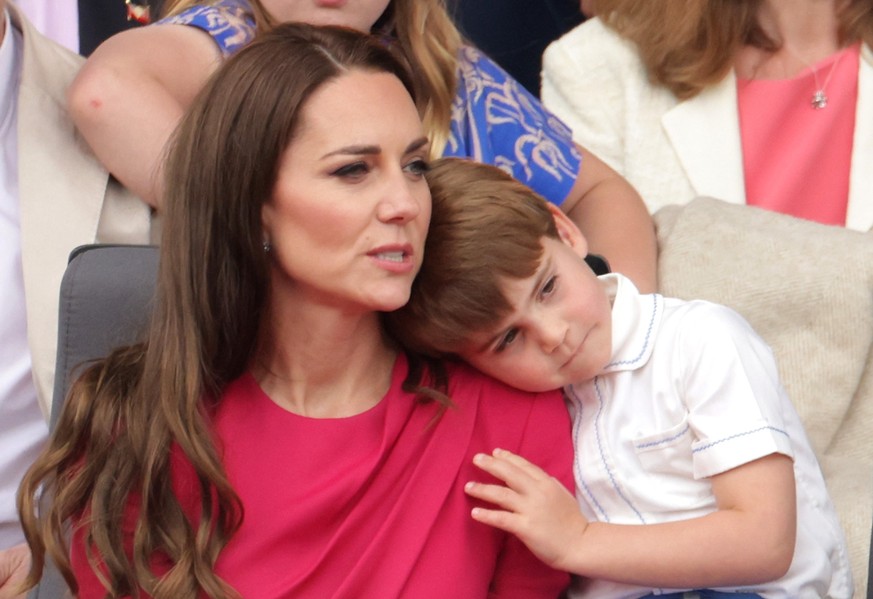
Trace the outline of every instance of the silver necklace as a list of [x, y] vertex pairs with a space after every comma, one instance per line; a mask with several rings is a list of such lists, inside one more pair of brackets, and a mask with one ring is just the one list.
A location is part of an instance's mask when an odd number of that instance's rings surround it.
[[812, 72], [815, 84], [815, 89], [810, 104], [814, 110], [820, 110], [827, 107], [829, 99], [826, 93], [826, 88], [835, 70], [843, 55], [842, 52], [833, 63], [823, 84], [819, 85], [818, 71], [808, 62], [799, 55], [786, 46], [785, 49], [802, 63]]

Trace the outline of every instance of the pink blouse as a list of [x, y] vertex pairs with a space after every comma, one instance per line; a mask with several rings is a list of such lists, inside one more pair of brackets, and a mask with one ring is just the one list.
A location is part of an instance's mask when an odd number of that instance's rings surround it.
[[[219, 557], [215, 571], [246, 599], [445, 599], [555, 599], [569, 582], [569, 576], [545, 566], [514, 537], [474, 521], [469, 513], [475, 503], [462, 490], [468, 480], [486, 480], [486, 476], [472, 465], [472, 455], [502, 446], [534, 460], [572, 489], [572, 450], [569, 415], [559, 391], [532, 395], [509, 388], [461, 364], [449, 365], [449, 393], [456, 405], [437, 418], [437, 405], [423, 403], [400, 389], [408, 368], [402, 356], [394, 369], [392, 389], [372, 410], [346, 419], [312, 419], [286, 412], [269, 399], [249, 373], [228, 386], [213, 418], [226, 472], [244, 507], [244, 522]], [[176, 452], [173, 464], [173, 483], [184, 509], [193, 519], [199, 510], [199, 494], [191, 466]], [[82, 599], [102, 598], [105, 592], [87, 563], [81, 534], [75, 534], [71, 559]], [[160, 573], [170, 567], [157, 556], [155, 570]], [[135, 505], [129, 505], [128, 518], [135, 516]]]
[[[855, 44], [823, 60], [793, 79], [778, 80], [766, 79], [740, 80], [738, 84], [738, 103], [747, 203], [764, 208], [827, 224], [845, 226], [858, 87], [860, 44]], [[816, 88], [823, 87], [827, 100], [827, 106], [818, 110], [811, 105]]]

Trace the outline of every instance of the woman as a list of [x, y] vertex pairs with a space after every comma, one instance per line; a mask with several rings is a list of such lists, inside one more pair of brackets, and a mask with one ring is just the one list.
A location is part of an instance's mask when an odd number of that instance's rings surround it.
[[[225, 63], [183, 119], [167, 161], [164, 229], [155, 316], [144, 344], [116, 352], [77, 381], [48, 449], [29, 472], [20, 492], [22, 519], [35, 559], [31, 582], [39, 575], [46, 551], [58, 561], [79, 598], [131, 596], [139, 590], [153, 597], [339, 598], [344, 597], [556, 597], [569, 578], [544, 566], [516, 541], [473, 523], [462, 486], [471, 478], [473, 453], [501, 445], [542, 459], [566, 485], [572, 480], [568, 419], [560, 396], [520, 394], [461, 365], [429, 366], [400, 352], [383, 331], [379, 315], [404, 305], [421, 261], [431, 199], [424, 177], [429, 146], [413, 98], [411, 80], [390, 52], [371, 37], [347, 29], [284, 25], [259, 38]], [[71, 559], [67, 561], [63, 533], [67, 520], [74, 520]], [[53, 499], [35, 514], [40, 491]]]
[[255, 33], [289, 21], [339, 25], [377, 33], [400, 49], [412, 67], [421, 112], [432, 143], [432, 154], [471, 157], [503, 167], [563, 209], [581, 224], [595, 251], [606, 256], [614, 268], [630, 275], [642, 289], [655, 289], [655, 243], [652, 223], [637, 193], [623, 179], [594, 156], [573, 144], [569, 130], [501, 69], [470, 45], [465, 45], [445, 9], [444, 0], [356, 0], [345, 2], [321, 0], [180, 0], [166, 3], [171, 15], [154, 26], [123, 32], [106, 41], [89, 59], [70, 93], [71, 113], [95, 153], [122, 182], [154, 206], [160, 205], [159, 155], [181, 113], [220, 62], [251, 41]]
[[873, 149], [873, 5], [869, 0], [684, 0], [656, 4], [645, 0], [596, 0], [597, 16], [553, 43], [545, 52], [542, 95], [545, 104], [572, 127], [575, 135], [638, 188], [652, 213], [666, 204], [685, 203], [699, 194], [757, 206], [816, 221], [866, 231], [873, 227], [873, 180], [868, 175]]

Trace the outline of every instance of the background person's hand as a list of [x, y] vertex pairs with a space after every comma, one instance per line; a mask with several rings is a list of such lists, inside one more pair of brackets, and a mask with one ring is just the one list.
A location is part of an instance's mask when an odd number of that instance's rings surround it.
[[25, 599], [26, 593], [18, 593], [21, 582], [25, 579], [30, 567], [31, 557], [29, 548], [23, 543], [4, 550], [0, 550], [0, 599]]

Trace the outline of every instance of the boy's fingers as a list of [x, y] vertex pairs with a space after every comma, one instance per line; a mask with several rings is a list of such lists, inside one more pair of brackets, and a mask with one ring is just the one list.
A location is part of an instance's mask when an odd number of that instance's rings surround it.
[[507, 487], [499, 485], [493, 485], [471, 481], [466, 484], [464, 488], [465, 492], [472, 497], [485, 501], [507, 510], [516, 511], [518, 507], [518, 495], [512, 490]]
[[480, 522], [505, 531], [511, 534], [517, 534], [514, 515], [505, 511], [493, 510], [477, 507], [471, 511], [472, 518]]
[[479, 453], [474, 456], [473, 461], [476, 466], [514, 488], [518, 488], [522, 483], [525, 476], [525, 472], [507, 460], [501, 458], [493, 457], [487, 454]]
[[507, 450], [498, 448], [493, 451], [494, 458], [500, 460], [504, 460], [522, 471], [535, 480], [540, 480], [550, 478], [548, 474], [540, 468], [522, 457]]

